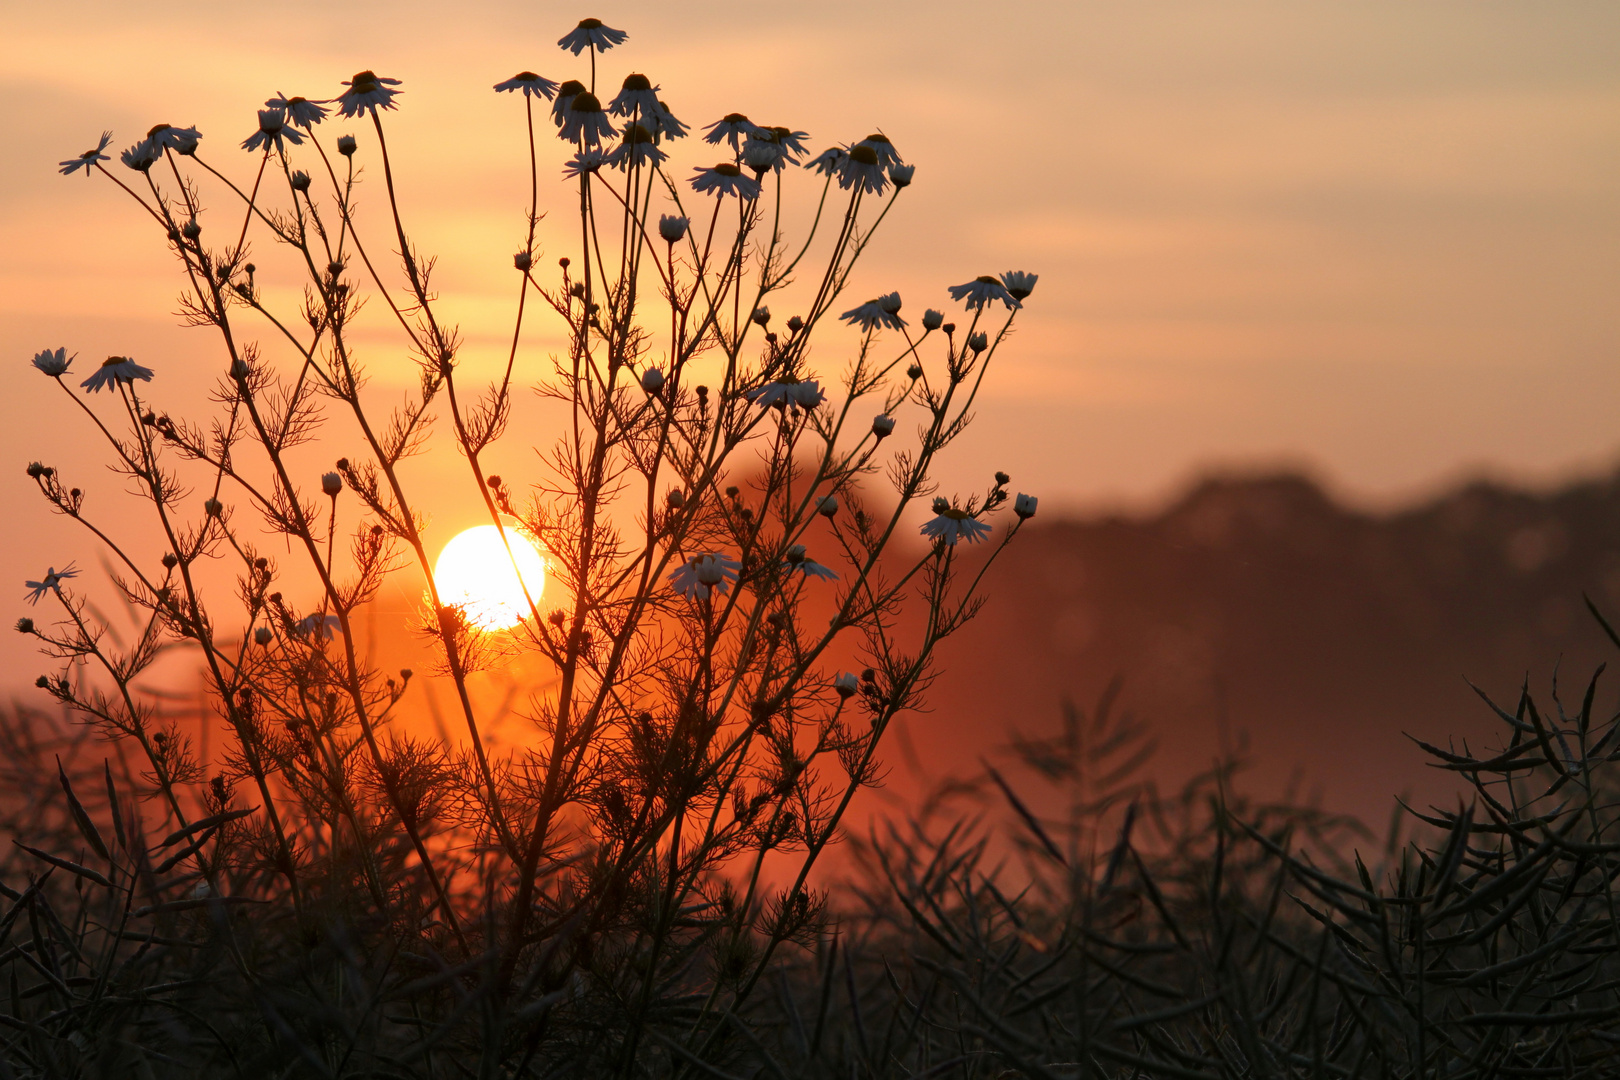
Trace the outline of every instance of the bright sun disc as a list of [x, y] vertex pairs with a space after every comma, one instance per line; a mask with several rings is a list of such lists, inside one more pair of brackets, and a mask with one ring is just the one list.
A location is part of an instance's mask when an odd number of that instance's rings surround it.
[[503, 543], [502, 531], [493, 525], [482, 525], [465, 530], [453, 538], [440, 553], [433, 573], [441, 603], [463, 607], [469, 624], [485, 631], [505, 630], [518, 624], [530, 615], [530, 598], [538, 604], [545, 582], [545, 562], [538, 549], [515, 528], [507, 527]]

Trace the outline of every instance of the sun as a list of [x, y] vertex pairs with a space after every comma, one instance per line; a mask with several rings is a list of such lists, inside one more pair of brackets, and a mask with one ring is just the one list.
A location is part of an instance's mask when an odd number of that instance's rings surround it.
[[458, 534], [445, 545], [435, 565], [434, 577], [441, 603], [463, 607], [470, 625], [485, 631], [500, 631], [516, 626], [530, 615], [530, 599], [538, 604], [545, 582], [546, 564], [539, 550], [515, 528], [508, 526], [504, 533], [493, 524], [473, 527]]

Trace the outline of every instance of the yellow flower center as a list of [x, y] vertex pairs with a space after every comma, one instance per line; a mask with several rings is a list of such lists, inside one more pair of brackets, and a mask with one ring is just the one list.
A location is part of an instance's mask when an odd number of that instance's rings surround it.
[[744, 114], [734, 112], [726, 115], [721, 122], [724, 124], [731, 124], [744, 123], [748, 122], [748, 117]]
[[991, 275], [982, 275], [976, 278], [976, 281], [981, 283], [996, 284], [1000, 284], [999, 279]]
[[600, 19], [594, 18], [586, 18], [579, 21], [578, 28], [587, 30], [600, 29], [604, 24]]
[[625, 78], [622, 89], [633, 91], [643, 91], [652, 89], [650, 81], [644, 74], [634, 73]]
[[733, 163], [719, 163], [714, 168], [714, 172], [724, 176], [735, 177], [741, 175], [740, 169]]
[[381, 85], [376, 75], [371, 70], [365, 70], [356, 74], [351, 81], [351, 93], [366, 93], [381, 90]]
[[573, 99], [569, 106], [572, 111], [579, 112], [602, 112], [603, 110], [598, 98], [589, 92], [579, 92]]
[[877, 155], [871, 147], [863, 145], [857, 145], [850, 150], [851, 159], [858, 163], [865, 165], [876, 165], [878, 161]]
[[101, 365], [103, 368], [117, 365], [127, 362], [128, 358], [121, 356], [109, 356]]
[[579, 94], [585, 91], [585, 86], [580, 82], [576, 80], [568, 80], [559, 87], [558, 94], [559, 100]]

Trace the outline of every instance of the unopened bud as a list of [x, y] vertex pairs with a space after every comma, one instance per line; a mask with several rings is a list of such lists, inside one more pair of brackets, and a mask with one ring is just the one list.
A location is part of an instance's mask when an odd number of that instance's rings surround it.
[[787, 326], [791, 332], [796, 333], [803, 329], [804, 324], [801, 317], [795, 315], [788, 320]]
[[343, 135], [338, 138], [337, 145], [339, 153], [346, 157], [353, 155], [357, 148], [356, 138], [351, 135]]
[[1015, 499], [1013, 511], [1019, 518], [1027, 520], [1035, 515], [1038, 502], [1037, 497], [1020, 492]]
[[172, 552], [165, 552], [161, 560], [163, 566], [167, 569], [173, 569], [178, 563], [178, 557]]
[[525, 251], [516, 253], [513, 257], [514, 268], [522, 272], [526, 272], [531, 268], [532, 262], [532, 257], [530, 253]]
[[16, 630], [21, 633], [26, 634], [34, 633], [35, 626], [34, 622], [31, 618], [23, 617], [18, 620], [16, 624]]
[[685, 506], [686, 500], [686, 496], [683, 490], [679, 489], [673, 489], [666, 493], [666, 503], [670, 509], [679, 509]]
[[211, 498], [205, 501], [204, 508], [208, 516], [213, 517], [221, 517], [224, 508], [222, 502], [213, 498]]
[[300, 170], [292, 173], [290, 179], [290, 183], [293, 190], [300, 193], [308, 191], [311, 185], [311, 179], [306, 172]]
[[824, 516], [831, 518], [837, 514], [839, 507], [839, 499], [834, 495], [829, 495], [821, 498], [818, 503], [817, 507], [817, 511]]
[[269, 645], [273, 638], [273, 633], [269, 627], [261, 626], [254, 629], [254, 640], [256, 644], [262, 647]]
[[926, 309], [921, 321], [925, 330], [930, 331], [939, 329], [943, 323], [943, 316], [941, 312], [933, 309]]
[[858, 689], [858, 683], [856, 677], [853, 673], [843, 672], [836, 677], [833, 684], [833, 688], [840, 697], [846, 700], [854, 695]]
[[909, 379], [914, 381], [922, 377], [923, 373], [923, 369], [920, 364], [912, 363], [908, 368], [906, 373]]
[[342, 491], [343, 483], [341, 475], [335, 471], [322, 474], [321, 481], [323, 493], [334, 498]]
[[752, 317], [753, 322], [763, 327], [769, 323], [771, 317], [771, 313], [768, 306], [762, 306], [754, 310]]
[[661, 371], [656, 368], [647, 368], [641, 375], [640, 383], [643, 390], [650, 394], [657, 394], [664, 385], [665, 379]]
[[988, 347], [988, 339], [986, 334], [981, 331], [970, 335], [967, 343], [969, 348], [976, 354], [982, 353]]
[[1010, 482], [1010, 476], [1004, 472], [999, 470], [994, 473], [994, 478], [997, 486], [1004, 486]]
[[893, 433], [895, 421], [892, 417], [885, 414], [880, 414], [873, 419], [872, 430], [875, 437], [880, 440]]

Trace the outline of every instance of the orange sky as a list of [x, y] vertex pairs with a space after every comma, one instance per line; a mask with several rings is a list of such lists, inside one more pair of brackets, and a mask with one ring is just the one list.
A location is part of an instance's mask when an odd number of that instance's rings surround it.
[[[161, 243], [105, 183], [56, 176], [55, 165], [113, 127], [118, 150], [159, 120], [200, 126], [210, 160], [250, 168], [233, 146], [255, 129], [254, 110], [273, 90], [321, 97], [362, 66], [406, 81], [399, 114], [388, 117], [415, 241], [443, 258], [439, 287], [467, 331], [470, 363], [490, 363], [505, 329], [525, 190], [518, 106], [489, 87], [523, 67], [566, 79], [580, 66], [553, 43], [584, 13], [631, 32], [603, 72], [646, 71], [677, 114], [697, 126], [732, 110], [810, 131], [816, 148], [883, 129], [919, 172], [853, 288], [864, 295], [899, 288], [911, 309], [944, 304], [943, 287], [987, 271], [1021, 268], [1042, 274], [1019, 335], [942, 480], [946, 488], [979, 486], [982, 473], [1003, 467], [1050, 508], [1158, 500], [1206, 463], [1305, 462], [1361, 500], [1399, 500], [1476, 467], [1538, 479], [1612, 462], [1620, 387], [1620, 8], [1600, 3], [1036, 3], [598, 4], [587, 10], [532, 3], [393, 3], [274, 5], [107, 3], [6, 4], [0, 54], [9, 107], [0, 116], [0, 348], [16, 375], [0, 402], [0, 492], [12, 517], [0, 549], [19, 582], [90, 548], [39, 509], [21, 466], [37, 457], [92, 473], [98, 456], [26, 361], [40, 347], [63, 345], [90, 358], [125, 352], [160, 371], [153, 394], [192, 403], [221, 363], [202, 332], [178, 329], [171, 315], [179, 283]], [[0, 647], [0, 675], [38, 670], [13, 634]], [[377, 357], [379, 382], [410, 376]], [[514, 432], [509, 468], [520, 470], [527, 452]]]

